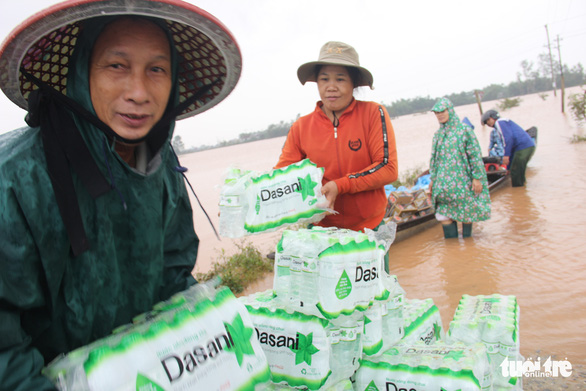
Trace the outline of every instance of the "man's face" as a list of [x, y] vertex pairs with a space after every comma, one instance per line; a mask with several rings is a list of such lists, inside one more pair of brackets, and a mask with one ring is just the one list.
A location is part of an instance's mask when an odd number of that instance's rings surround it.
[[170, 94], [172, 82], [171, 77], [171, 57], [169, 43], [165, 33], [156, 25], [146, 20], [126, 18], [122, 18], [108, 25], [98, 38], [93, 48], [90, 64], [90, 93], [93, 106], [99, 119], [108, 125], [119, 135], [127, 139], [137, 139], [146, 136], [156, 122], [160, 120], [166, 108]]
[[486, 124], [491, 127], [494, 127], [496, 120], [494, 118], [490, 117], [486, 120]]

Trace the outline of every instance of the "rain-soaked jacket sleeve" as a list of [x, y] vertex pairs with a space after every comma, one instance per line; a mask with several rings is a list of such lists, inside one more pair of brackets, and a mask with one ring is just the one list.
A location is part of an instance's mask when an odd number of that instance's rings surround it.
[[466, 143], [465, 147], [472, 178], [480, 180], [484, 182], [486, 179], [486, 172], [482, 158], [482, 154], [480, 146], [475, 134], [472, 129], [467, 126], [463, 126], [466, 130]]
[[0, 180], [0, 204], [2, 208], [0, 215], [0, 280], [0, 391], [37, 391], [56, 390], [50, 381], [40, 373], [45, 363], [44, 359], [38, 350], [30, 346], [31, 337], [25, 333], [21, 326], [21, 311], [28, 308], [33, 308], [43, 306], [45, 301], [40, 282], [43, 278], [39, 259], [26, 221], [20, 212], [20, 208], [12, 192], [4, 187], [5, 180]]

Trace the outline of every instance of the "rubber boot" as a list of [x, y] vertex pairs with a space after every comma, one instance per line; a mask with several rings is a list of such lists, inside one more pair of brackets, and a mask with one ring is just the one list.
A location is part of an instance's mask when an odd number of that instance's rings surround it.
[[454, 220], [452, 223], [448, 224], [442, 224], [442, 227], [444, 232], [444, 236], [446, 239], [451, 238], [458, 238], [458, 235], [457, 224]]
[[462, 226], [462, 234], [463, 238], [471, 237], [472, 233], [472, 223], [463, 223]]

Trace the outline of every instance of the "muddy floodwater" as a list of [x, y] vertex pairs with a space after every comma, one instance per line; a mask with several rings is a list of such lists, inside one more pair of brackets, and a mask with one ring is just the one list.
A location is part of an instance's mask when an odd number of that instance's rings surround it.
[[[575, 368], [586, 364], [586, 266], [586, 142], [572, 144], [569, 139], [575, 135], [586, 136], [586, 131], [573, 120], [566, 104], [566, 114], [561, 113], [560, 90], [555, 98], [551, 91], [546, 96], [534, 95], [522, 96], [520, 106], [500, 113], [502, 117], [510, 118], [525, 128], [537, 126], [539, 130], [537, 150], [528, 167], [526, 187], [512, 188], [509, 184], [492, 194], [492, 219], [475, 225], [472, 238], [445, 240], [439, 225], [391, 246], [390, 255], [390, 269], [406, 292], [407, 298], [418, 299], [432, 298], [440, 310], [444, 327], [448, 326], [458, 302], [463, 294], [477, 295], [497, 293], [516, 296], [520, 306], [521, 353], [527, 358], [555, 356], [560, 360], [567, 359]], [[218, 199], [225, 169], [231, 165], [254, 170], [269, 170], [277, 161], [284, 137], [180, 156], [182, 163], [189, 168], [188, 177], [214, 224], [218, 226]], [[392, 122], [396, 134], [400, 172], [427, 167], [433, 134], [438, 125], [433, 113], [396, 117]], [[230, 253], [241, 240], [222, 239], [218, 241], [194, 198], [192, 198], [196, 230], [202, 240], [195, 271], [206, 271], [221, 249]], [[460, 118], [468, 117], [473, 124], [482, 149], [486, 155], [490, 128], [481, 126], [478, 105], [455, 107]], [[277, 232], [248, 238], [262, 251], [272, 251], [281, 234]], [[273, 287], [270, 276], [250, 289], [257, 290]], [[496, 108], [497, 101], [482, 103], [483, 110]], [[582, 92], [578, 87], [566, 91], [566, 95]]]

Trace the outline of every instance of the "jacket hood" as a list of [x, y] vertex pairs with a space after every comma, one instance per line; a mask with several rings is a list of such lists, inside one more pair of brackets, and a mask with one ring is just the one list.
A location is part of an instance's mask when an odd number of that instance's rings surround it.
[[440, 98], [435, 104], [430, 111], [437, 112], [442, 112], [448, 110], [449, 115], [449, 119], [446, 123], [440, 124], [440, 129], [445, 130], [454, 130], [462, 126], [462, 122], [461, 122], [459, 117], [455, 112], [453, 104], [449, 99], [445, 98]]

